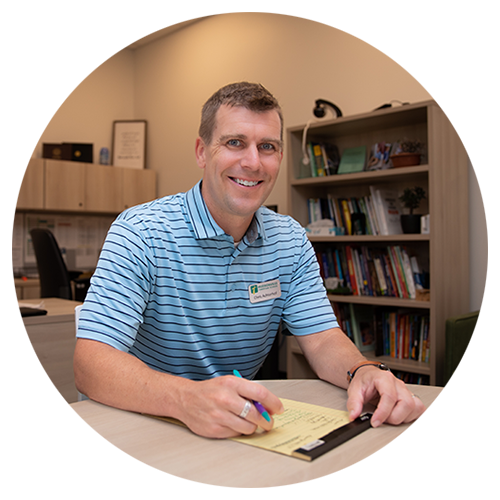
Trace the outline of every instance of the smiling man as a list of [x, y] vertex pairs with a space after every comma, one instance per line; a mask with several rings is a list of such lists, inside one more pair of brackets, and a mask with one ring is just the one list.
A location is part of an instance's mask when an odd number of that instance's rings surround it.
[[[75, 378], [78, 389], [92, 399], [123, 409], [177, 418], [199, 435], [218, 438], [253, 433], [258, 426], [270, 431], [273, 424], [272, 415], [284, 411], [279, 399], [262, 386], [232, 375], [234, 368], [249, 380], [254, 377], [272, 346], [280, 321], [296, 337], [310, 364], [321, 379], [348, 389], [348, 409], [353, 420], [361, 413], [364, 402], [379, 400], [372, 419], [374, 427], [384, 422], [395, 424], [415, 420], [425, 408], [383, 365], [367, 362], [339, 327], [321, 280], [317, 260], [303, 228], [291, 218], [274, 213], [262, 206], [275, 184], [283, 154], [283, 120], [279, 103], [262, 85], [243, 82], [225, 86], [214, 94], [203, 107], [199, 135], [195, 145], [196, 159], [204, 179], [188, 191], [127, 210], [119, 216], [109, 231], [80, 317], [74, 361]], [[267, 421], [248, 400], [260, 401], [272, 417]]]
[[278, 113], [274, 110], [256, 112], [243, 107], [234, 107], [224, 104], [218, 110], [216, 123], [210, 140], [198, 138], [196, 142], [196, 155], [198, 164], [204, 171], [202, 187], [202, 196], [211, 214], [222, 229], [239, 241], [246, 232], [256, 212], [267, 198], [275, 184], [282, 158], [281, 123]]

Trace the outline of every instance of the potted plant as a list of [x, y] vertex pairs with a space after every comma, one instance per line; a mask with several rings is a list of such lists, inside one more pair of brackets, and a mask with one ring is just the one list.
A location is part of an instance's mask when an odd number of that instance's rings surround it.
[[401, 214], [401, 224], [403, 231], [403, 233], [410, 234], [420, 233], [421, 229], [420, 224], [421, 214], [414, 214], [413, 211], [419, 208], [421, 200], [426, 199], [426, 193], [424, 189], [418, 186], [411, 188], [405, 188], [403, 193], [399, 198], [405, 208], [409, 209], [409, 214]]
[[411, 140], [405, 139], [397, 144], [392, 155], [390, 157], [394, 168], [419, 165], [421, 160], [421, 156], [423, 149], [423, 144], [418, 140]]

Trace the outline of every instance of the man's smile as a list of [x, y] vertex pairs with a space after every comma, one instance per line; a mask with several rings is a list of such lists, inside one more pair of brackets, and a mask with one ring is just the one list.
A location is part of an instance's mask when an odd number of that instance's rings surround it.
[[261, 183], [263, 181], [251, 181], [237, 178], [231, 177], [230, 178], [231, 180], [240, 185], [248, 187], [253, 187]]

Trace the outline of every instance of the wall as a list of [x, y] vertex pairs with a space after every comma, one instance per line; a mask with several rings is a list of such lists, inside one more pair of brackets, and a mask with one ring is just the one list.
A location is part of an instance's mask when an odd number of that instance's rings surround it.
[[[346, 116], [366, 112], [392, 100], [415, 102], [432, 99], [428, 92], [402, 68], [389, 58], [361, 40], [331, 27], [303, 19], [280, 15], [245, 13], [208, 17], [134, 50], [124, 49], [94, 71], [71, 95], [54, 116], [35, 149], [34, 156], [41, 157], [41, 142], [94, 142], [94, 162], [101, 146], [111, 147], [112, 120], [134, 118], [148, 120], [148, 166], [158, 173], [158, 196], [187, 190], [202, 177], [195, 161], [194, 148], [201, 107], [210, 94], [225, 83], [244, 79], [261, 82], [275, 94], [283, 107], [286, 127], [303, 124], [313, 117], [312, 110], [316, 98], [324, 98], [337, 104]], [[487, 237], [482, 198], [472, 168], [470, 173], [471, 257], [471, 310], [480, 309], [486, 274]], [[277, 204], [281, 212], [287, 211], [286, 156], [277, 183], [268, 200], [268, 204]]]
[[57, 111], [45, 130], [34, 151], [33, 156], [40, 158], [42, 154], [42, 143], [77, 142], [94, 144], [94, 163], [99, 162], [99, 152], [101, 147], [111, 148], [112, 128], [113, 120], [134, 118], [134, 54], [130, 51], [121, 51], [92, 72], [70, 95]]
[[[159, 172], [159, 193], [163, 195], [189, 189], [201, 176], [194, 157], [194, 146], [201, 108], [206, 99], [218, 88], [227, 83], [242, 80], [259, 81], [275, 94], [283, 107], [286, 127], [302, 124], [311, 118], [315, 99], [322, 98], [335, 102], [346, 115], [369, 111], [392, 99], [414, 102], [430, 99], [429, 95], [409, 74], [387, 57], [362, 41], [331, 27], [299, 18], [280, 15], [247, 13], [213, 16], [136, 50], [136, 105], [137, 117], [147, 117], [149, 125], [149, 166]], [[286, 157], [277, 184], [268, 201], [284, 212], [286, 205]]]

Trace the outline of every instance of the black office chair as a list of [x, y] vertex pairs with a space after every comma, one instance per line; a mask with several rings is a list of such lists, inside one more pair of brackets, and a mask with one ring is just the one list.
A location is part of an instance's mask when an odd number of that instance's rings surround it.
[[[42, 228], [35, 228], [30, 231], [33, 246], [35, 253], [40, 281], [41, 294], [41, 298], [53, 297], [71, 300], [83, 301], [89, 286], [90, 280], [87, 278], [77, 278], [82, 273], [79, 271], [68, 272], [56, 239], [50, 230]], [[72, 292], [71, 281], [75, 282], [75, 296]]]

